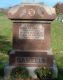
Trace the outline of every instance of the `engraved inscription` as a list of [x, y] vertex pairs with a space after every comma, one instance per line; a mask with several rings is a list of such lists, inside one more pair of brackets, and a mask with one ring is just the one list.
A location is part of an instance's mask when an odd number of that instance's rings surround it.
[[19, 38], [22, 39], [40, 39], [44, 40], [44, 28], [42, 24], [34, 24], [24, 23], [26, 24], [22, 24], [19, 29]]
[[33, 16], [35, 15], [35, 10], [33, 9], [29, 9], [28, 11], [28, 15]]
[[35, 14], [35, 10], [31, 8], [32, 9], [25, 9], [25, 7], [22, 11], [22, 14], [21, 12], [20, 17], [22, 17], [26, 15], [27, 16], [34, 16]]
[[46, 58], [38, 57], [16, 57], [16, 62], [20, 64], [21, 63], [41, 63], [39, 64], [43, 63], [42, 64], [47, 62]]

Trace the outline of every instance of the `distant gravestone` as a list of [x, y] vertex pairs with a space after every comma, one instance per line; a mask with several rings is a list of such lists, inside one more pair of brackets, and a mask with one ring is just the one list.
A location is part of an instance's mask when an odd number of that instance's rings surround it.
[[31, 76], [34, 77], [35, 74], [33, 72], [37, 67], [51, 67], [49, 68], [53, 67], [53, 63], [54, 65], [53, 60], [54, 62], [53, 57], [53, 55], [51, 49], [51, 22], [55, 19], [56, 15], [55, 10], [54, 8], [51, 8], [47, 6], [38, 4], [24, 4], [11, 8], [9, 12], [8, 11], [8, 15], [9, 19], [11, 19], [13, 23], [13, 49], [9, 54], [9, 65], [12, 66], [23, 66], [21, 67], [26, 66], [24, 67], [28, 68], [28, 70], [32, 72]]
[[58, 16], [57, 14], [56, 20], [60, 22], [63, 22], [63, 14], [59, 14]]

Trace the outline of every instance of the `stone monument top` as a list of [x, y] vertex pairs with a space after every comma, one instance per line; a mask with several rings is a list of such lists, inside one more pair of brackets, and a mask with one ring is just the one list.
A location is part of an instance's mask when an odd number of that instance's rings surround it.
[[48, 7], [47, 5], [43, 4], [32, 4], [24, 3], [26, 4], [22, 4], [14, 7], [9, 10], [8, 15], [9, 18], [14, 20], [17, 19], [38, 19], [43, 20], [41, 19], [46, 20], [51, 20], [55, 19], [56, 15], [55, 8]]

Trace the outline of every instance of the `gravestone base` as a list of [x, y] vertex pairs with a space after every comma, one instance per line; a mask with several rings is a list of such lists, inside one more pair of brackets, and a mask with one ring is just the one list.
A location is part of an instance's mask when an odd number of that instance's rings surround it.
[[9, 54], [9, 65], [11, 65], [18, 66], [16, 65], [20, 66], [31, 67], [45, 67], [43, 66], [48, 67], [52, 67], [53, 65], [53, 59], [54, 61], [53, 55], [51, 51], [51, 50], [44, 51], [42, 50], [28, 50], [30, 51], [26, 50], [27, 51], [21, 50], [11, 50]]
[[[15, 61], [16, 59], [15, 58], [16, 57], [16, 54], [17, 54], [15, 50], [13, 50], [10, 52], [10, 57], [12, 59], [12, 61], [9, 59], [9, 65], [6, 66], [4, 72], [5, 72], [4, 80], [8, 80], [10, 78], [10, 74], [13, 68], [20, 66], [22, 67], [25, 66], [26, 69], [27, 69], [31, 77], [34, 79], [37, 79], [37, 77], [34, 71], [38, 68], [40, 68], [40, 67], [44, 67], [45, 65], [40, 65], [40, 66], [37, 66], [37, 65], [36, 66], [34, 65], [34, 66], [30, 66], [30, 65], [22, 65], [22, 64], [16, 64], [16, 61]], [[48, 54], [49, 57], [48, 58], [52, 59], [51, 61], [54, 62], [48, 67], [51, 68], [53, 70], [53, 79], [57, 78], [58, 77], [58, 70], [54, 60], [53, 60], [53, 55], [52, 54]], [[21, 52], [21, 51], [17, 51], [20, 54], [19, 52]], [[51, 52], [51, 51], [48, 51]], [[18, 56], [18, 55], [17, 55]], [[13, 57], [12, 56], [13, 56]], [[52, 57], [51, 56], [52, 56]], [[12, 57], [12, 58], [11, 57]], [[12, 63], [13, 62], [13, 63]], [[31, 64], [31, 63], [30, 64]]]
[[[9, 80], [10, 78], [10, 74], [13, 68], [18, 67], [16, 66], [11, 66], [7, 65], [4, 70], [5, 75], [4, 76], [4, 80]], [[40, 67], [26, 67], [26, 68], [29, 72], [29, 73], [32, 78], [32, 80], [37, 80], [38, 79], [35, 73], [33, 72], [38, 68]], [[53, 71], [53, 79], [57, 79], [58, 75], [58, 70], [56, 64], [54, 63], [52, 67], [50, 67]], [[21, 65], [21, 67], [22, 67], [22, 66]]]

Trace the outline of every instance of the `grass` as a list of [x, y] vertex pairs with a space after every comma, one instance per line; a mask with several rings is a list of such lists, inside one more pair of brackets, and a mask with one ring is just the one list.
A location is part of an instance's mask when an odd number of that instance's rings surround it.
[[[12, 48], [12, 23], [11, 22], [4, 14], [0, 13], [0, 61], [7, 61], [8, 59], [8, 54], [7, 56], [8, 51]], [[51, 45], [54, 55], [56, 62], [59, 68], [63, 68], [63, 23], [55, 20], [55, 21], [52, 22], [51, 31], [52, 44]], [[60, 74], [59, 73], [59, 78], [57, 79], [62, 80], [63, 80], [63, 77], [62, 76], [63, 74]]]
[[0, 16], [0, 35], [6, 36], [8, 40], [9, 39], [10, 41], [11, 36], [12, 24], [10, 20], [3, 14], [4, 15]]
[[63, 23], [58, 21], [53, 21], [52, 26], [52, 47], [53, 51], [63, 51]]
[[12, 42], [11, 38], [12, 40], [12, 35], [11, 30], [12, 32], [12, 26], [11, 28], [12, 24], [11, 22], [4, 14], [0, 14], [0, 53], [8, 53], [8, 49], [9, 51], [11, 47], [11, 40]]
[[56, 60], [56, 62], [59, 67], [63, 67], [63, 63], [62, 65], [63, 59], [63, 23], [58, 21], [53, 21], [52, 26], [52, 34], [51, 32], [52, 36], [52, 48], [54, 55], [54, 56]]

